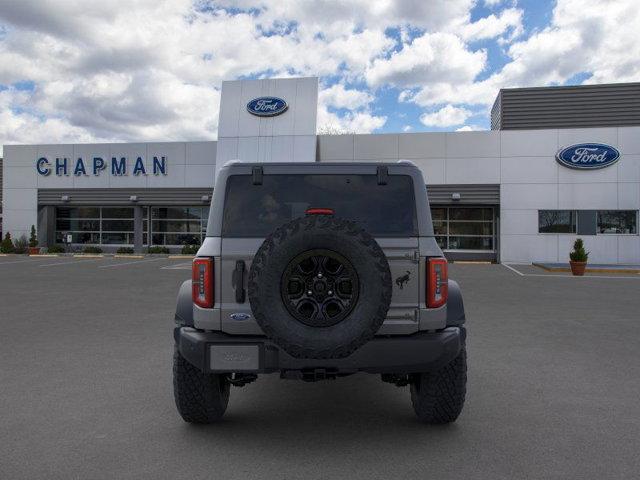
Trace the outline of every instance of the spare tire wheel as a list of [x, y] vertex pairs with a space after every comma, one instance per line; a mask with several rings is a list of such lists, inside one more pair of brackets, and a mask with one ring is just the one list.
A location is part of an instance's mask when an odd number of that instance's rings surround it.
[[326, 216], [309, 215], [294, 220], [280, 227], [267, 237], [254, 257], [249, 275], [248, 292], [250, 304], [256, 320], [266, 335], [291, 355], [300, 358], [339, 358], [347, 356], [372, 338], [383, 323], [390, 305], [392, 290], [390, 269], [386, 257], [374, 238], [354, 222]]

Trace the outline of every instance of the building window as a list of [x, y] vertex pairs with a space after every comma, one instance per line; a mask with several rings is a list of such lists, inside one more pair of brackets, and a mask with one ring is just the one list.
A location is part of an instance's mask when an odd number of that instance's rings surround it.
[[189, 207], [151, 207], [151, 239], [153, 245], [157, 245], [178, 246], [188, 244], [201, 244], [204, 237], [205, 237], [209, 212], [209, 207]]
[[132, 245], [134, 241], [134, 207], [56, 207], [56, 243], [64, 243], [66, 235], [71, 235], [71, 243], [80, 244], [99, 244]]
[[494, 221], [493, 208], [487, 207], [435, 207], [431, 210], [435, 239], [442, 250], [494, 250]]
[[576, 221], [576, 212], [571, 210], [540, 210], [538, 213], [539, 229], [539, 233], [576, 233], [577, 222]]
[[603, 210], [597, 212], [597, 232], [600, 234], [637, 234], [637, 211], [631, 210]]

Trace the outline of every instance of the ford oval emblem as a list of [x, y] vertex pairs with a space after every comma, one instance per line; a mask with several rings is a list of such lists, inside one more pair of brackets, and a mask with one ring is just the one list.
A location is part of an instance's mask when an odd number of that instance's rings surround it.
[[247, 104], [247, 108], [248, 112], [254, 115], [263, 117], [270, 116], [277, 116], [287, 111], [288, 105], [285, 100], [277, 97], [260, 97], [252, 100]]
[[569, 168], [590, 170], [604, 168], [613, 164], [618, 161], [620, 154], [616, 148], [608, 145], [597, 143], [584, 143], [570, 146], [564, 148], [557, 153], [556, 158], [559, 163]]
[[251, 315], [246, 313], [232, 313], [231, 315], [230, 313], [230, 318], [235, 321], [243, 321], [247, 320], [251, 318]]

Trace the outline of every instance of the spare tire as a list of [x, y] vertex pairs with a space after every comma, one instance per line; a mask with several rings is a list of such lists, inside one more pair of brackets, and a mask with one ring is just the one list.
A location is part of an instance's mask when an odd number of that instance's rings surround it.
[[291, 355], [300, 358], [339, 358], [347, 356], [372, 338], [384, 321], [391, 301], [392, 289], [390, 269], [386, 257], [374, 238], [354, 222], [323, 215], [311, 215], [293, 220], [277, 229], [266, 238], [254, 257], [249, 275], [248, 294], [251, 307], [256, 320], [266, 335]]

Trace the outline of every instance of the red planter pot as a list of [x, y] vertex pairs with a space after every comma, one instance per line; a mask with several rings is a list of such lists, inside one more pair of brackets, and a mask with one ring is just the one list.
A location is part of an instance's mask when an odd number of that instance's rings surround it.
[[586, 268], [587, 262], [584, 262], [570, 261], [570, 265], [572, 273], [575, 276], [583, 276]]
[[28, 253], [31, 255], [36, 255], [40, 254], [40, 247], [29, 247], [28, 249]]

